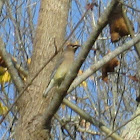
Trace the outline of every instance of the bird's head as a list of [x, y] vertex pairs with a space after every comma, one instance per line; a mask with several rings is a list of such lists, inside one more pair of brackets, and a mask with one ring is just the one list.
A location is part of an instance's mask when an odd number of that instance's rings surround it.
[[67, 45], [67, 49], [71, 49], [75, 51], [76, 51], [79, 46], [80, 48], [80, 45], [75, 43], [76, 44], [72, 43], [70, 43]]

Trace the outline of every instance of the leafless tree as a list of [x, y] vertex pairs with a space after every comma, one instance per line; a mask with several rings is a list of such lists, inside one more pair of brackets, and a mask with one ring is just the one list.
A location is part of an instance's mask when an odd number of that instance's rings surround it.
[[[0, 42], [1, 42], [0, 53], [4, 61], [11, 76], [11, 81], [6, 83], [1, 81], [1, 91], [0, 102], [10, 110], [6, 113], [2, 114], [0, 133], [1, 139], [12, 139], [21, 140], [35, 139], [39, 140], [44, 139], [107, 139], [136, 139], [140, 138], [139, 123], [140, 108], [136, 98], [140, 96], [140, 86], [139, 82], [140, 78], [140, 51], [139, 43], [140, 39], [139, 28], [140, 23], [139, 16], [139, 2], [135, 0], [125, 1], [119, 1], [123, 6], [123, 16], [127, 25], [131, 35], [121, 38], [117, 43], [112, 43], [110, 38], [109, 19], [118, 2], [117, 0], [112, 0], [109, 2], [100, 0], [96, 1], [74, 0], [69, 1], [63, 0], [43, 0], [41, 1], [35, 0], [3, 1], [0, 2], [0, 10], [1, 14], [0, 19], [1, 31]], [[62, 54], [63, 50], [68, 42], [77, 42], [80, 46], [75, 55], [75, 62], [61, 85], [58, 89], [54, 88], [48, 95], [47, 98], [43, 98], [43, 92], [49, 82], [52, 71]], [[102, 67], [114, 58], [118, 59], [119, 63], [114, 72], [109, 72], [107, 81], [102, 80]], [[128, 17], [131, 21], [134, 28], [134, 34], [129, 23]], [[31, 57], [31, 65], [29, 62]]]

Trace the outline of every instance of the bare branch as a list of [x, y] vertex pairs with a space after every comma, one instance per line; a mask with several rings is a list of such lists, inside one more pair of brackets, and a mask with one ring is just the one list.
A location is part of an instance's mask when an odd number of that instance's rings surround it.
[[106, 56], [104, 56], [104, 58], [96, 63], [96, 64], [93, 65], [89, 68], [81, 75], [76, 78], [70, 87], [71, 88], [67, 91], [70, 92], [74, 89], [81, 83], [85, 80], [95, 72], [101, 68], [101, 67], [112, 59], [114, 58], [123, 52], [128, 50], [129, 49], [134, 45], [140, 41], [140, 34], [139, 34], [131, 40], [126, 43], [123, 45], [119, 47], [114, 51], [113, 51]]
[[60, 105], [61, 104], [64, 97], [65, 96], [70, 85], [76, 76], [78, 72], [79, 69], [86, 58], [89, 52], [99, 35], [103, 28], [107, 25], [108, 17], [112, 9], [117, 3], [117, 1], [116, 0], [112, 0], [112, 1], [98, 21], [98, 23], [94, 30], [91, 34], [90, 38], [89, 39], [82, 49], [76, 61], [73, 65], [73, 66], [68, 73], [65, 78], [65, 79], [58, 90], [57, 91], [57, 92], [53, 98], [51, 102], [47, 108], [46, 110], [44, 124], [45, 129], [50, 129], [50, 121], [58, 109]]
[[22, 91], [24, 85], [19, 75], [18, 76], [18, 72], [15, 68], [11, 59], [6, 51], [5, 46], [1, 38], [0, 39], [1, 45], [0, 50], [2, 57], [4, 60], [8, 68], [8, 70], [10, 73], [13, 81], [18, 91], [18, 92]]
[[[107, 128], [102, 122], [99, 122], [99, 120], [97, 120], [89, 115], [87, 114], [89, 113], [84, 113], [86, 112], [82, 110], [72, 103], [66, 99], [64, 99], [63, 102], [66, 106], [67, 105], [71, 108], [77, 113], [84, 119], [88, 121], [94, 125], [98, 127], [104, 132], [107, 134], [110, 134], [112, 132], [111, 129]], [[109, 135], [116, 140], [122, 140], [122, 138], [118, 135], [114, 133], [114, 135]]]

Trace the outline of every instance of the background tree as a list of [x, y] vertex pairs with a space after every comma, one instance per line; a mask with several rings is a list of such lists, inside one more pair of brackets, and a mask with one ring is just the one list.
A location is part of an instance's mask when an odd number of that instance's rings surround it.
[[[5, 46], [8, 53], [10, 53], [16, 60], [19, 65], [18, 70], [11, 66], [9, 56], [3, 58], [6, 63], [9, 72], [12, 78], [12, 81], [7, 83], [3, 82], [1, 86], [1, 99], [2, 107], [0, 108], [2, 111], [0, 135], [2, 139], [46, 139], [50, 137], [57, 139], [104, 139], [111, 131], [111, 130], [116, 132], [110, 136], [114, 139], [121, 139], [124, 135], [126, 139], [135, 139], [139, 137], [138, 129], [139, 125], [139, 122], [134, 120], [135, 119], [130, 120], [132, 116], [139, 113], [139, 108], [138, 104], [135, 100], [139, 95], [139, 71], [138, 67], [139, 58], [133, 46], [128, 50], [124, 44], [132, 46], [133, 42], [125, 43], [132, 38], [130, 36], [122, 38], [118, 43], [111, 43], [109, 30], [108, 21], [109, 12], [115, 7], [116, 2], [112, 0], [112, 5], [106, 9], [108, 2], [99, 0], [96, 2], [98, 6], [93, 6], [93, 8], [86, 4], [92, 1], [79, 0], [67, 1], [63, 0], [59, 1], [46, 0], [38, 1], [34, 0], [22, 1], [16, 1], [0, 1], [1, 15], [1, 50], [3, 55], [3, 46]], [[89, 54], [81, 67], [78, 75], [80, 80], [85, 79], [82, 83], [68, 94], [63, 101], [64, 94], [58, 94], [53, 90], [45, 100], [42, 95], [50, 78], [50, 76], [54, 66], [61, 55], [61, 49], [59, 54], [59, 48], [66, 46], [64, 44], [67, 39], [72, 42], [78, 41], [81, 46], [76, 53], [76, 57], [80, 58], [78, 55], [83, 53], [86, 57], [86, 52]], [[128, 2], [124, 2], [124, 6], [127, 12], [127, 15], [134, 25], [135, 36], [137, 37], [139, 32], [139, 12], [138, 8], [140, 3], [132, 0]], [[102, 81], [102, 71], [99, 69], [112, 58], [117, 56], [120, 65], [116, 67], [114, 72], [108, 74], [108, 82]], [[129, 119], [131, 123], [127, 126], [138, 126], [136, 127], [126, 127], [129, 128], [135, 128], [136, 131], [131, 131], [124, 126], [120, 127]], [[4, 111], [4, 107], [9, 109], [11, 105], [14, 105], [4, 120], [3, 117], [7, 110]], [[61, 87], [66, 84], [71, 77], [70, 76], [75, 77], [74, 73], [68, 75]], [[27, 80], [21, 76], [21, 71], [24, 76], [28, 74]], [[108, 51], [111, 51], [109, 55], [104, 58]], [[89, 75], [88, 78], [84, 79], [85, 75]], [[31, 64], [29, 64], [29, 58], [31, 58]], [[81, 63], [83, 60], [75, 60]], [[74, 85], [78, 84], [78, 77], [77, 80]], [[64, 89], [60, 88], [59, 93]], [[24, 71], [20, 70], [24, 67]], [[123, 46], [124, 46], [120, 48], [117, 46]], [[100, 23], [98, 21], [100, 17]], [[60, 107], [58, 106], [62, 103]]]

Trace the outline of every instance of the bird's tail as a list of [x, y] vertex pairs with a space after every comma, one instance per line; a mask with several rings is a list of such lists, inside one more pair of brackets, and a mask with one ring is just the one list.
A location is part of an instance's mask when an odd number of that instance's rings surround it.
[[45, 90], [43, 94], [44, 99], [45, 98], [50, 90], [53, 88], [54, 84], [55, 84], [54, 79], [52, 79], [49, 84]]

